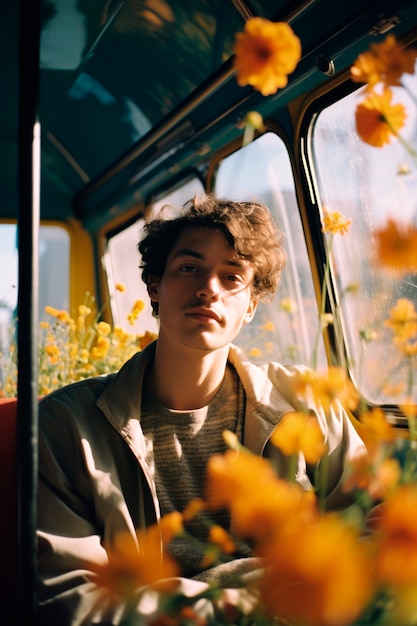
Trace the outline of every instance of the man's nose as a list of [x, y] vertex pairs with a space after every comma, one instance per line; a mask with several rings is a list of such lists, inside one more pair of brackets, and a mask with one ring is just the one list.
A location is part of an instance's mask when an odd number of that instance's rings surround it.
[[206, 274], [202, 279], [196, 291], [196, 295], [200, 298], [216, 298], [220, 294], [221, 290], [221, 283], [218, 276], [213, 274]]

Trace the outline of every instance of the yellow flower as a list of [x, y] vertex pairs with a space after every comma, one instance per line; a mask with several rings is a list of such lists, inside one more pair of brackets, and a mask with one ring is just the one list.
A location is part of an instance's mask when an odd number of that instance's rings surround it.
[[353, 623], [367, 605], [373, 591], [369, 555], [365, 544], [358, 541], [357, 533], [334, 514], [321, 517], [316, 523], [296, 528], [296, 531], [271, 544], [269, 557], [271, 565], [267, 569], [261, 584], [262, 598], [269, 614], [293, 623], [308, 624], [312, 626], [346, 626]]
[[45, 352], [49, 359], [51, 363], [55, 363], [58, 361], [60, 354], [59, 348], [54, 344], [50, 345], [46, 345], [45, 348]]
[[357, 107], [355, 112], [356, 128], [358, 134], [363, 141], [374, 147], [381, 147], [386, 144], [390, 143], [392, 136], [398, 136], [398, 132], [404, 125], [407, 116], [404, 105], [400, 103], [394, 104], [391, 103], [392, 95], [391, 89], [385, 88], [381, 94], [374, 92], [370, 93]]
[[298, 381], [298, 391], [303, 396], [308, 396], [311, 390], [315, 401], [322, 406], [325, 411], [328, 411], [331, 407], [335, 407], [339, 401], [345, 408], [352, 410], [357, 407], [359, 399], [358, 393], [347, 375], [345, 369], [336, 367], [329, 367], [328, 371], [321, 375], [316, 375], [312, 371], [308, 371], [301, 375]]
[[138, 300], [136, 301], [135, 301], [130, 312], [127, 314], [127, 318], [130, 324], [133, 326], [137, 319], [139, 315], [143, 310], [145, 306], [145, 304], [142, 300]]
[[314, 518], [317, 514], [316, 502], [314, 494], [306, 492], [297, 485], [278, 479], [269, 461], [245, 451], [240, 453], [230, 449], [223, 455], [215, 455], [210, 458], [207, 469], [207, 477], [206, 500], [208, 508], [215, 509], [228, 508], [231, 514], [232, 526], [239, 536], [250, 539], [254, 542], [258, 556], [268, 556], [270, 542], [276, 535], [280, 535], [287, 526], [294, 527]]
[[200, 498], [194, 498], [187, 506], [184, 510], [182, 516], [184, 521], [189, 521], [195, 517], [199, 513], [204, 510], [206, 505], [204, 501]]
[[46, 314], [50, 315], [57, 318], [58, 316], [61, 312], [60, 310], [54, 307], [47, 305], [44, 310]]
[[121, 533], [116, 537], [113, 545], [107, 546], [108, 560], [106, 564], [93, 566], [96, 574], [96, 583], [108, 591], [110, 597], [130, 599], [140, 586], [156, 584], [161, 578], [166, 578], [178, 575], [179, 569], [173, 560], [166, 554], [161, 562], [161, 537], [156, 527], [151, 527], [147, 530], [137, 532], [137, 544], [129, 533]]
[[268, 332], [274, 332], [275, 330], [275, 326], [273, 322], [271, 321], [267, 321], [262, 327], [262, 329]]
[[377, 83], [382, 82], [388, 86], [401, 85], [401, 77], [403, 73], [413, 74], [415, 61], [417, 57], [417, 51], [412, 48], [404, 48], [399, 44], [394, 36], [390, 33], [383, 42], [372, 44], [370, 50], [360, 55], [351, 69], [351, 76], [353, 81], [358, 82], [366, 82], [370, 88]]
[[361, 434], [368, 448], [372, 448], [376, 445], [380, 445], [382, 442], [389, 443], [393, 442], [396, 435], [394, 427], [387, 420], [385, 412], [380, 407], [375, 407], [371, 410], [366, 412], [361, 412], [360, 421], [363, 426], [363, 430], [361, 430]]
[[115, 288], [118, 291], [122, 293], [124, 293], [126, 290], [126, 288], [124, 284], [120, 283], [116, 283]]
[[390, 318], [384, 321], [384, 325], [392, 330], [396, 339], [401, 342], [404, 342], [414, 337], [417, 332], [417, 313], [412, 302], [405, 298], [401, 298], [396, 303], [394, 307], [390, 309]]
[[333, 235], [339, 233], [342, 235], [346, 234], [352, 222], [352, 220], [345, 218], [341, 213], [337, 211], [331, 212], [324, 208], [323, 211], [324, 214], [323, 219], [323, 232], [328, 232]]
[[88, 306], [84, 305], [80, 305], [78, 308], [78, 312], [80, 316], [85, 317], [86, 317], [93, 311]]
[[262, 351], [258, 348], [254, 348], [256, 347], [252, 348], [251, 348], [248, 354], [249, 357], [253, 358], [257, 358], [261, 356], [262, 355]]
[[251, 85], [265, 96], [273, 94], [280, 88], [285, 87], [288, 82], [287, 75], [294, 71], [301, 56], [301, 44], [299, 38], [295, 36], [290, 26], [285, 23], [275, 23], [259, 17], [253, 17], [246, 22], [243, 33], [237, 33], [234, 50], [238, 84], [242, 86]]
[[175, 535], [180, 535], [183, 531], [182, 515], [176, 511], [171, 512], [171, 513], [164, 515], [161, 519], [159, 523], [159, 527], [161, 534], [162, 541], [164, 545], [168, 545]]
[[106, 336], [110, 334], [111, 332], [111, 326], [107, 322], [101, 321], [97, 324], [97, 331], [99, 335]]
[[209, 534], [209, 538], [210, 542], [220, 547], [224, 554], [232, 554], [236, 549], [235, 543], [231, 537], [224, 528], [215, 524], [210, 527]]
[[403, 226], [390, 217], [385, 227], [375, 231], [377, 260], [384, 265], [391, 268], [406, 271], [415, 269], [417, 265], [417, 230], [413, 225]]
[[385, 503], [382, 515], [378, 525], [379, 541], [377, 546], [376, 571], [378, 578], [385, 584], [399, 586], [417, 583], [417, 489], [416, 484], [400, 486]]
[[284, 298], [283, 300], [282, 298], [280, 305], [281, 309], [287, 313], [296, 313], [298, 309], [297, 308], [297, 304], [290, 298]]
[[301, 452], [308, 463], [316, 463], [325, 452], [324, 436], [315, 417], [297, 412], [286, 413], [271, 435], [271, 442], [277, 447], [281, 449], [284, 454], [288, 456], [297, 454]]

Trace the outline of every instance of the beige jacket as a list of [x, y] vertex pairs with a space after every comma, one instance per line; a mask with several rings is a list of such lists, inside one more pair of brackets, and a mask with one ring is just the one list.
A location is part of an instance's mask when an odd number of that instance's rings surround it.
[[[140, 425], [141, 392], [144, 372], [154, 353], [154, 343], [128, 361], [117, 374], [89, 379], [57, 390], [40, 402], [40, 420], [38, 530], [39, 626], [73, 626], [93, 624], [122, 624], [124, 606], [110, 607], [94, 582], [94, 576], [88, 569], [88, 562], [105, 563], [107, 556], [102, 544], [111, 543], [116, 534], [126, 530], [135, 535], [135, 529], [154, 523], [160, 516], [154, 481], [145, 461], [145, 444]], [[277, 363], [254, 365], [235, 347], [231, 345], [229, 359], [236, 369], [246, 393], [246, 411], [243, 444], [256, 454], [269, 456], [269, 436], [285, 413], [300, 406], [294, 390], [294, 382], [302, 369], [297, 367], [287, 368]], [[346, 462], [364, 451], [363, 445], [345, 412], [341, 409], [326, 415], [315, 407], [315, 412], [327, 440], [329, 473], [327, 506], [331, 509], [347, 506], [346, 495], [341, 488], [341, 479]], [[147, 623], [147, 615], [155, 613], [157, 602], [150, 590], [138, 590], [138, 618], [143, 617], [143, 624]], [[311, 487], [310, 478], [315, 473], [300, 456], [297, 479], [305, 488]], [[205, 584], [193, 580], [181, 580], [185, 592], [194, 596]], [[287, 459], [275, 449], [274, 456], [279, 472], [286, 477]]]

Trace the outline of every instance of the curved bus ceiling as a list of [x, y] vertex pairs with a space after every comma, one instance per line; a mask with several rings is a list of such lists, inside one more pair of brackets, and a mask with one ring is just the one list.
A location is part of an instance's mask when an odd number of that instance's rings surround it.
[[[336, 71], [343, 71], [372, 37], [369, 33], [382, 17], [395, 15], [398, 22], [394, 32], [400, 37], [408, 34], [415, 10], [415, 0], [388, 0], [336, 2], [332, 0], [277, 1], [201, 0], [43, 0], [40, 46], [40, 98], [39, 109], [42, 134], [42, 157], [41, 216], [48, 219], [65, 218], [75, 214], [93, 229], [100, 212], [123, 210], [143, 193], [157, 171], [161, 181], [172, 169], [201, 165], [218, 146], [216, 136], [228, 141], [238, 136], [237, 123], [246, 111], [255, 108], [271, 116], [288, 101], [328, 79], [317, 67], [318, 54], [324, 53], [337, 60]], [[265, 100], [249, 88], [239, 88], [232, 72], [233, 38], [251, 14], [289, 22], [302, 41], [303, 57], [287, 88]], [[19, 41], [19, 2], [3, 0], [0, 9], [0, 36], [2, 91], [2, 114], [0, 118], [0, 218], [17, 216], [18, 100], [18, 54], [25, 54], [24, 42]]]

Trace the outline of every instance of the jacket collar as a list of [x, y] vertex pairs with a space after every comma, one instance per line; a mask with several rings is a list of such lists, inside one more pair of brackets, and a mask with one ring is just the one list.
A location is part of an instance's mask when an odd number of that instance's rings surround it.
[[[250, 362], [241, 350], [232, 344], [229, 351], [229, 360], [235, 368], [244, 388], [248, 405], [274, 427], [283, 413], [294, 410], [294, 406], [286, 398], [291, 387], [290, 383], [291, 371], [278, 364], [272, 364], [258, 365]], [[156, 342], [153, 342], [142, 351], [133, 356], [112, 378], [97, 401], [97, 405], [104, 413], [117, 430], [123, 433], [128, 427], [130, 420], [140, 420], [140, 412], [144, 374], [149, 364], [154, 358]], [[278, 389], [284, 389], [285, 398]]]

